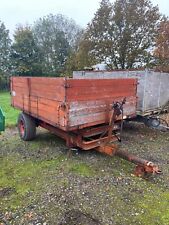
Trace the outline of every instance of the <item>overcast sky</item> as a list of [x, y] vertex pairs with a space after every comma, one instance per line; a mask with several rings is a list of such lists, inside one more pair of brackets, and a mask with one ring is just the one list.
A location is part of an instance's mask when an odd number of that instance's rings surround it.
[[[74, 19], [76, 23], [84, 27], [85, 27], [88, 22], [92, 19], [94, 14], [98, 8], [100, 0], [0, 0], [0, 20], [4, 22], [7, 28], [12, 32], [15, 28], [17, 24], [31, 24], [37, 19], [46, 15], [50, 13], [55, 14], [61, 13], [62, 14]], [[157, 5], [158, 3], [161, 12], [169, 17], [169, 0], [152, 0], [153, 5]]]

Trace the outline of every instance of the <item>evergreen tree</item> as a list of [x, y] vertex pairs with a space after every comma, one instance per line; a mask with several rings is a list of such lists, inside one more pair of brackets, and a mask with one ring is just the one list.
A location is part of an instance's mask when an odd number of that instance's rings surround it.
[[6, 28], [4, 24], [0, 20], [0, 74], [3, 75], [1, 74], [5, 75], [9, 74], [10, 64], [10, 59], [9, 61], [10, 53], [10, 49], [11, 41], [9, 37], [9, 32]]
[[13, 64], [13, 73], [17, 75], [28, 76], [38, 76], [42, 75], [41, 60], [41, 56], [40, 51], [37, 45], [36, 44], [32, 31], [30, 27], [26, 26], [27, 27], [18, 27], [15, 32], [14, 37], [14, 41], [12, 45], [11, 55], [11, 59]]

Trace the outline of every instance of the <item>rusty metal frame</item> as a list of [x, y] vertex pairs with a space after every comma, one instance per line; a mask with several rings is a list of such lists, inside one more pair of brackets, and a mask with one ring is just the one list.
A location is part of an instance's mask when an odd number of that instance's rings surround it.
[[67, 132], [60, 129], [44, 122], [39, 121], [39, 125], [44, 128], [50, 131], [60, 137], [66, 140], [66, 144], [69, 148], [74, 147], [78, 147], [84, 150], [89, 150], [94, 149], [102, 153], [109, 154], [107, 155], [113, 156], [115, 155], [120, 157], [137, 165], [136, 166], [134, 174], [137, 176], [143, 176], [146, 174], [157, 174], [161, 173], [160, 168], [152, 162], [138, 157], [125, 151], [119, 149], [117, 145], [111, 143], [115, 141], [120, 140], [118, 135], [113, 132], [118, 130], [119, 124], [116, 120], [119, 115], [122, 114], [121, 126], [123, 121], [123, 106], [125, 103], [125, 98], [121, 103], [117, 102], [113, 104], [112, 110], [109, 119], [109, 123], [87, 128], [77, 130], [73, 132]]
[[[137, 165], [134, 172], [136, 176], [143, 176], [146, 174], [157, 174], [161, 173], [160, 168], [152, 162], [138, 157], [125, 151], [119, 149], [117, 145], [111, 143], [121, 139], [119, 135], [120, 134], [112, 133], [118, 130], [119, 125], [116, 120], [121, 113], [123, 119], [123, 104], [125, 104], [125, 98], [121, 103], [117, 102], [113, 104], [112, 112], [111, 112], [109, 120], [109, 124], [104, 124], [97, 126], [82, 129], [71, 132], [67, 132], [39, 120], [39, 125], [44, 128], [47, 129], [58, 136], [66, 140], [66, 144], [69, 148], [74, 147], [78, 147], [84, 150], [88, 150], [95, 149], [95, 150], [108, 155], [113, 156], [115, 155], [120, 157]], [[121, 125], [122, 125], [123, 120], [122, 118]]]
[[[116, 145], [111, 142], [114, 142], [118, 140], [117, 136], [113, 134], [112, 133], [110, 137], [109, 128], [108, 131], [108, 135], [107, 135], [103, 137], [99, 137], [95, 138], [95, 134], [97, 137], [97, 135], [102, 134], [102, 132], [106, 129], [111, 127], [107, 125], [91, 128], [85, 129], [75, 133], [71, 132], [66, 132], [60, 129], [43, 122], [39, 122], [39, 125], [44, 128], [50, 131], [60, 137], [66, 140], [66, 145], [70, 148], [76, 147], [80, 148], [84, 150], [89, 150], [94, 149], [99, 152], [112, 156], [118, 156], [122, 158], [135, 164], [136, 164], [136, 167], [134, 173], [137, 176], [143, 176], [147, 174], [157, 174], [161, 173], [161, 172], [158, 166], [152, 162], [138, 157], [123, 150], [120, 150], [117, 145]], [[84, 139], [89, 138], [89, 141]]]
[[115, 154], [120, 157], [137, 165], [135, 169], [135, 175], [140, 176], [144, 176], [146, 174], [160, 174], [161, 172], [161, 171], [157, 165], [152, 162], [138, 157], [134, 155], [129, 153], [126, 151], [118, 149]]
[[[105, 137], [100, 137], [100, 136], [105, 130], [109, 128], [109, 125], [101, 125], [97, 127], [88, 128], [82, 129], [78, 131], [74, 132], [67, 132], [60, 129], [44, 122], [43, 121], [39, 121], [38, 125], [46, 129], [60, 137], [66, 141], [67, 148], [68, 147], [76, 147], [80, 148], [84, 150], [90, 150], [98, 147], [101, 145], [106, 144], [109, 142], [116, 141], [118, 140], [117, 135], [113, 134], [108, 136], [108, 135], [103, 136]], [[117, 123], [114, 129], [112, 130], [116, 131], [118, 127]]]

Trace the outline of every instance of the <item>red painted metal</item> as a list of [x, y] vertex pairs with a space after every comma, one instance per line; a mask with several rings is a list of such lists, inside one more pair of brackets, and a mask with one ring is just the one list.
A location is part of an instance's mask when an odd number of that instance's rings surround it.
[[[100, 137], [103, 132], [109, 127], [107, 126], [102, 126], [102, 125], [96, 128], [97, 127], [93, 127], [82, 129], [78, 132], [77, 131], [67, 132], [65, 131], [50, 125], [44, 122], [40, 121], [38, 125], [48, 130], [53, 133], [62, 138], [66, 141], [66, 145], [69, 147], [76, 147], [80, 148], [84, 150], [90, 150], [96, 148], [102, 144], [104, 145], [110, 141], [117, 141], [117, 136], [116, 136], [112, 134], [109, 138], [106, 134], [104, 137]], [[115, 130], [119, 126], [115, 125], [118, 126], [114, 128]]]
[[116, 155], [120, 157], [137, 165], [135, 171], [135, 175], [139, 176], [143, 176], [147, 174], [160, 174], [161, 172], [161, 171], [157, 165], [152, 162], [138, 157], [134, 155], [129, 153], [126, 151], [118, 149], [115, 154]]
[[119, 149], [117, 145], [113, 144], [108, 144], [106, 145], [102, 145], [96, 148], [96, 150], [102, 153], [109, 154], [107, 155], [113, 156], [117, 156], [135, 164], [136, 164], [136, 167], [134, 173], [136, 176], [143, 177], [147, 174], [160, 174], [161, 172], [161, 171], [157, 165], [152, 162], [138, 157], [126, 151], [122, 150]]

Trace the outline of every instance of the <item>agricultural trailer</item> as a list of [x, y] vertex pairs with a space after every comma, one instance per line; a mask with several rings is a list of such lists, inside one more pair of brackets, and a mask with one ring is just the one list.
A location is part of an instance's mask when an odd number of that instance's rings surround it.
[[145, 123], [145, 125], [155, 128], [164, 130], [169, 130], [169, 126], [167, 122], [159, 117], [160, 113], [166, 112], [168, 110], [169, 106], [169, 73], [156, 72], [151, 70], [128, 70], [106, 71], [73, 71], [73, 79], [109, 79], [113, 78], [117, 79], [128, 78], [134, 78], [138, 80], [137, 95], [138, 96], [137, 113], [136, 111], [137, 116], [134, 120]]
[[70, 148], [79, 148], [85, 150], [89, 150], [94, 149], [100, 152], [105, 153], [111, 156], [117, 155], [136, 164], [135, 175], [142, 175], [146, 173], [159, 173], [160, 171], [157, 165], [153, 163], [130, 154], [128, 152], [120, 150], [114, 143], [114, 141], [121, 141], [121, 133], [123, 125], [123, 119], [130, 119], [136, 116], [136, 109], [137, 99], [136, 95], [137, 89], [137, 79], [81, 79], [55, 78], [21, 77], [11, 77], [11, 102], [12, 106], [22, 111], [18, 118], [18, 128], [21, 139], [25, 141], [29, 141], [34, 139], [36, 134], [36, 127], [40, 126], [52, 132], [66, 141], [66, 145]]

